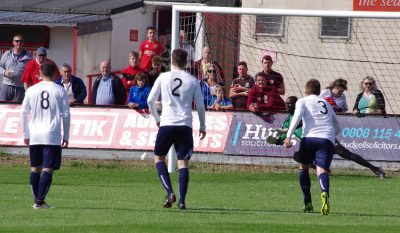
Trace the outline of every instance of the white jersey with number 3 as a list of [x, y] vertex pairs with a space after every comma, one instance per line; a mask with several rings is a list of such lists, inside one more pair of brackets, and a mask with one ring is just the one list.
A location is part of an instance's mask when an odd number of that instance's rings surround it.
[[334, 111], [330, 104], [324, 99], [318, 96], [314, 95], [309, 95], [309, 96], [299, 99], [296, 104], [295, 112], [293, 116], [292, 121], [287, 134], [287, 137], [291, 137], [296, 127], [302, 119], [303, 127], [303, 133], [302, 137], [312, 137], [329, 139], [333, 144], [335, 141], [335, 137], [340, 131], [340, 127], [338, 122]]
[[[26, 91], [22, 106], [22, 113], [23, 135], [24, 139], [29, 139], [31, 145], [62, 145], [62, 139], [69, 141], [70, 115], [70, 110], [68, 100], [68, 95], [64, 88], [57, 84], [51, 81], [43, 81], [32, 86]], [[63, 139], [61, 135], [61, 124], [63, 127]], [[31, 117], [28, 125], [28, 116], [31, 112]]]
[[[156, 80], [148, 97], [148, 103], [151, 113], [157, 122], [160, 122], [160, 126], [187, 126], [192, 127], [192, 101], [194, 100], [196, 104], [196, 108], [199, 116], [201, 130], [205, 131], [205, 109], [199, 81], [193, 76], [182, 70], [178, 70], [173, 68], [170, 72], [162, 73]], [[161, 95], [162, 111], [161, 118], [158, 114], [155, 103], [159, 98]]]

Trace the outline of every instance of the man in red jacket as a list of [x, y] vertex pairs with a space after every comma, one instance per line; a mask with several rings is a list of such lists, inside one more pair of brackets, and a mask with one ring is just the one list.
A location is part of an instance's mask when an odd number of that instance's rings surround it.
[[[37, 50], [35, 58], [28, 62], [25, 69], [21, 79], [23, 83], [24, 87], [25, 91], [26, 90], [31, 86], [41, 81], [39, 70], [40, 70], [40, 65], [47, 61], [51, 62], [55, 64], [55, 62], [47, 58], [47, 52], [45, 48], [40, 46]], [[61, 75], [58, 69], [56, 71], [56, 76], [57, 78]]]

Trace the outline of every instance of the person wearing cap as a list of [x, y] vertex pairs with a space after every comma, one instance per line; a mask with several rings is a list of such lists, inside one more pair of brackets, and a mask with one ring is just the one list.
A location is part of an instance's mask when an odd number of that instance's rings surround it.
[[263, 70], [255, 75], [256, 78], [259, 74], [266, 76], [265, 77], [267, 78], [267, 82], [273, 86], [275, 89], [276, 87], [276, 92], [280, 95], [284, 95], [285, 93], [285, 84], [284, 86], [283, 76], [279, 73], [273, 70], [272, 71], [273, 60], [271, 56], [270, 55], [266, 55], [262, 58], [261, 63], [262, 61]]
[[4, 76], [0, 86], [0, 101], [22, 102], [24, 97], [25, 93], [21, 79], [22, 75], [27, 64], [32, 58], [32, 55], [28, 51], [23, 48], [24, 39], [22, 35], [18, 34], [13, 37], [13, 48], [5, 52], [2, 56], [0, 60], [0, 75]]
[[[24, 71], [21, 79], [23, 83], [24, 89], [26, 90], [31, 86], [41, 81], [40, 74], [39, 69], [40, 71], [40, 65], [47, 61], [51, 62], [55, 64], [55, 62], [47, 58], [47, 52], [45, 48], [43, 47], [39, 47], [36, 52], [36, 54], [35, 58], [28, 62]], [[60, 75], [59, 70], [57, 69], [56, 73], [58, 78]]]

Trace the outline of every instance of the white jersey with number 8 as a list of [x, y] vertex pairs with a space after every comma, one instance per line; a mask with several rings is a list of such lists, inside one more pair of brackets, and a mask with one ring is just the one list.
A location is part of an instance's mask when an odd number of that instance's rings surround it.
[[[70, 115], [70, 111], [67, 92], [61, 86], [50, 81], [43, 81], [32, 86], [26, 91], [22, 106], [22, 113], [23, 137], [30, 140], [30, 145], [61, 145], [63, 140], [69, 141]], [[28, 125], [28, 116], [31, 112], [31, 117]], [[61, 133], [61, 124], [63, 127], [63, 139]]]

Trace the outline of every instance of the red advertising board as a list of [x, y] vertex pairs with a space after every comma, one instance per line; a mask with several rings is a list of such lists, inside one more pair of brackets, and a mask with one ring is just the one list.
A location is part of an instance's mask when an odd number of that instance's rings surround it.
[[396, 12], [400, 11], [400, 0], [353, 0], [353, 10], [356, 11], [382, 11]]
[[[70, 147], [75, 148], [93, 148], [153, 150], [158, 129], [152, 117], [147, 114], [142, 114], [130, 109], [96, 108], [78, 107], [71, 109]], [[206, 112], [206, 120], [207, 134], [206, 138], [200, 141], [198, 136], [199, 128], [197, 113], [193, 112], [193, 132], [195, 151], [204, 152], [223, 152], [232, 119], [233, 113], [211, 112]], [[0, 104], [0, 145], [8, 145], [23, 146], [22, 130], [22, 126], [20, 114], [20, 105], [14, 105]]]

